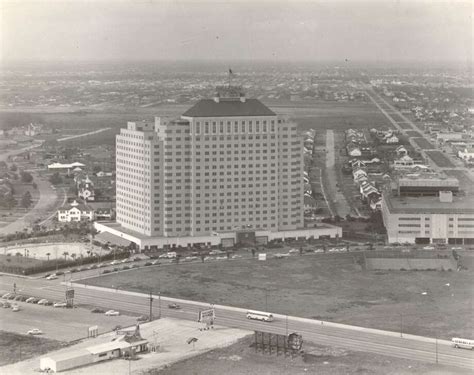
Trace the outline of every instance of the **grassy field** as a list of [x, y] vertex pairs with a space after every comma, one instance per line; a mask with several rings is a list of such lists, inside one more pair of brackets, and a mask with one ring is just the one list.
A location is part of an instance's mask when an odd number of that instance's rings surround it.
[[403, 129], [407, 129], [409, 130], [414, 128], [410, 125], [411, 124], [406, 123], [398, 123], [399, 126]]
[[304, 357], [295, 357], [295, 358], [257, 353], [251, 345], [253, 337], [248, 337], [229, 347], [214, 350], [193, 358], [176, 363], [167, 368], [160, 371], [148, 371], [148, 375], [179, 375], [183, 374], [204, 375], [219, 375], [223, 374], [232, 375], [250, 374], [271, 375], [282, 375], [286, 374], [299, 375], [313, 374], [324, 375], [378, 374], [394, 375], [409, 374], [426, 374], [439, 375], [470, 374], [469, 370], [457, 369], [414, 361], [367, 353], [350, 351], [342, 349], [304, 344], [303, 348], [305, 352]]
[[[18, 108], [18, 112], [0, 111], [0, 123], [5, 122], [22, 124], [26, 122], [40, 122], [59, 129], [63, 130], [64, 134], [81, 133], [100, 128], [110, 127], [112, 130], [89, 137], [73, 140], [78, 146], [82, 144], [89, 145], [91, 141], [95, 144], [113, 144], [114, 135], [118, 133], [120, 128], [126, 126], [127, 121], [153, 120], [155, 116], [178, 117], [189, 108], [191, 104], [170, 105], [172, 104], [146, 108], [109, 108], [98, 111], [91, 111], [63, 112], [57, 111], [41, 112], [37, 109], [22, 110]], [[308, 103], [300, 104], [290, 102], [286, 104], [268, 103], [273, 111], [279, 114], [289, 116], [299, 124], [302, 129], [312, 128], [325, 129], [330, 128], [337, 129], [377, 127], [384, 127], [389, 126], [388, 120], [372, 104], [356, 103], [321, 102], [308, 105]]]
[[423, 150], [430, 149], [432, 149], [436, 147], [433, 145], [424, 138], [413, 138], [414, 142]]
[[120, 274], [115, 274], [88, 280], [88, 284], [103, 286], [117, 285], [121, 289], [145, 292], [161, 290], [162, 295], [274, 312], [396, 331], [400, 329], [400, 314], [403, 314], [403, 330], [408, 333], [449, 338], [456, 336], [471, 337], [474, 317], [472, 313], [474, 271], [473, 257], [467, 257], [465, 261], [469, 270], [460, 272], [363, 271], [355, 262], [353, 253], [296, 256], [286, 259], [271, 259], [265, 262], [253, 260], [240, 260], [172, 265], [159, 268], [138, 270]]
[[22, 335], [4, 331], [0, 331], [0, 366], [2, 366], [37, 356], [60, 348], [66, 346], [63, 342], [32, 336]]
[[413, 137], [422, 138], [423, 136], [420, 132], [412, 130], [408, 131], [406, 131], [406, 133], [409, 137]]
[[443, 168], [451, 168], [456, 166], [440, 151], [427, 151], [426, 153], [433, 161], [438, 167]]

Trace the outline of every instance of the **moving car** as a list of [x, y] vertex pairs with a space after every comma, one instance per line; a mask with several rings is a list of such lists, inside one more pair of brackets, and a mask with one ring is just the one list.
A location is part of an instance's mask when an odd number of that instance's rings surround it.
[[55, 274], [53, 274], [49, 276], [45, 279], [49, 280], [53, 280], [58, 279], [58, 276]]
[[173, 309], [181, 309], [181, 306], [175, 303], [172, 303], [168, 305], [168, 308]]
[[154, 261], [150, 263], [153, 265], [160, 265], [161, 264], [160, 261], [156, 260], [154, 260]]
[[53, 307], [58, 308], [63, 308], [67, 307], [67, 303], [65, 302], [56, 302], [58, 303], [54, 303], [53, 306]]
[[115, 265], [121, 263], [119, 261], [115, 260], [111, 262], [110, 261], [110, 265]]
[[287, 253], [277, 253], [273, 256], [278, 259], [279, 259], [283, 258], [288, 257], [291, 255]]
[[35, 328], [30, 330], [26, 333], [29, 335], [39, 335], [43, 333], [40, 329]]
[[106, 314], [104, 315], [109, 316], [119, 316], [120, 314], [120, 312], [114, 310], [110, 310], [104, 313]]

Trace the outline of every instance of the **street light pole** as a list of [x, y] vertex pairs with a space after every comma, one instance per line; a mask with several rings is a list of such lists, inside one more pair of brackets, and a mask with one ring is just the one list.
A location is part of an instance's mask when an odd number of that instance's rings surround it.
[[149, 317], [149, 321], [152, 321], [153, 319], [152, 312], [152, 308], [153, 298], [151, 290], [149, 293], [150, 310]]
[[437, 333], [435, 338], [436, 352], [436, 364], [438, 364], [438, 342]]
[[403, 337], [402, 330], [402, 313], [400, 313], [400, 337]]

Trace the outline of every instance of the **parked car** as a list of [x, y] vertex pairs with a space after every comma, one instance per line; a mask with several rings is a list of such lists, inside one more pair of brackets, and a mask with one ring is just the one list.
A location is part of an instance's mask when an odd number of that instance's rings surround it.
[[2, 296], [3, 299], [8, 299], [9, 296], [13, 294], [11, 293], [6, 293], [3, 295]]
[[94, 308], [94, 309], [90, 311], [93, 313], [105, 313], [105, 311], [99, 308]]
[[29, 335], [41, 335], [43, 332], [39, 329], [35, 328], [30, 330], [26, 333]]
[[142, 315], [136, 318], [137, 322], [145, 322], [149, 320], [148, 316], [144, 315]]
[[175, 303], [172, 303], [168, 305], [168, 308], [173, 309], [181, 309], [181, 306]]
[[124, 259], [120, 262], [123, 263], [128, 263], [133, 261], [130, 259]]
[[4, 301], [3, 304], [3, 308], [10, 308], [11, 306], [11, 305], [8, 301]]
[[110, 310], [104, 313], [106, 314], [104, 315], [109, 316], [119, 316], [120, 314], [120, 312], [114, 310]]
[[9, 300], [14, 300], [15, 298], [15, 294], [11, 293], [13, 294], [11, 294], [6, 298]]
[[25, 302], [28, 303], [34, 303], [32, 302], [36, 299], [34, 297], [31, 297], [27, 298]]
[[71, 273], [75, 273], [79, 271], [78, 269], [74, 268], [72, 270], [71, 268]]
[[38, 301], [38, 305], [47, 305], [45, 304], [49, 301], [46, 299], [42, 299]]
[[110, 265], [115, 265], [121, 263], [117, 260], [113, 260], [115, 261], [110, 262]]
[[53, 306], [53, 307], [58, 308], [63, 308], [67, 307], [67, 303], [65, 302], [56, 302], [58, 303], [54, 303]]
[[289, 253], [292, 254], [299, 253], [299, 250], [295, 248], [293, 248], [289, 250]]
[[154, 260], [154, 261], [150, 263], [153, 265], [160, 265], [161, 264], [160, 261], [156, 260]]
[[53, 304], [53, 302], [51, 301], [47, 301], [43, 304], [46, 306], [52, 306]]
[[53, 280], [58, 279], [58, 276], [55, 274], [53, 274], [49, 276], [45, 279], [49, 280]]
[[223, 254], [226, 252], [219, 250], [213, 250], [209, 252], [209, 255], [218, 255]]
[[20, 307], [17, 305], [12, 305], [11, 307], [13, 312], [17, 312], [20, 311]]
[[436, 249], [432, 246], [426, 246], [422, 248], [425, 250], [432, 250]]
[[131, 266], [133, 267], [131, 268], [137, 268], [141, 267], [137, 264], [135, 264]]

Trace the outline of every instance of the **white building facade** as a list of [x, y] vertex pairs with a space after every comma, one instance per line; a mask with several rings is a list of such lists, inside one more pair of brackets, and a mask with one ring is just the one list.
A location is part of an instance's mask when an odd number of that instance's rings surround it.
[[304, 228], [303, 215], [304, 184], [301, 178], [303, 171], [303, 140], [297, 133], [296, 125], [281, 118], [256, 99], [247, 99], [238, 87], [219, 88], [215, 98], [200, 101], [182, 115], [179, 120], [167, 121], [157, 117], [154, 123], [128, 123], [128, 127], [117, 136], [116, 170], [117, 198], [117, 222], [125, 228], [147, 236], [172, 237], [203, 236], [245, 228], [258, 230], [283, 231]]

